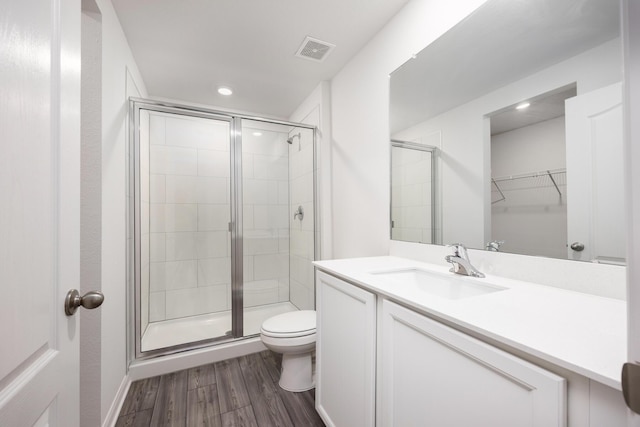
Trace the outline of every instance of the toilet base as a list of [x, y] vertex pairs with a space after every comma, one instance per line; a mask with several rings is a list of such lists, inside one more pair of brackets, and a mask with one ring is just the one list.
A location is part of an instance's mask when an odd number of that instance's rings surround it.
[[283, 354], [281, 374], [279, 384], [282, 389], [293, 392], [301, 392], [309, 390], [315, 387], [315, 384], [312, 371], [312, 352], [307, 353], [291, 354]]

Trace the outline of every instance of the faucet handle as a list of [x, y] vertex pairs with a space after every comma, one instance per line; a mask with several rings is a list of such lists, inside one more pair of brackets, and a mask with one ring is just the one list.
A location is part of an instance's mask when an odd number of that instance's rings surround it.
[[447, 244], [447, 247], [452, 247], [453, 249], [453, 255], [456, 256], [461, 257], [466, 257], [466, 248], [463, 244], [459, 243], [454, 243], [450, 244]]

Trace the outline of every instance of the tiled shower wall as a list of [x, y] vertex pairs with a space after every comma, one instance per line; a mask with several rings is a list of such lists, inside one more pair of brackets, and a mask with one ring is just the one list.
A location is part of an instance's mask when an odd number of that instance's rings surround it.
[[289, 301], [289, 215], [288, 211], [289, 189], [289, 166], [287, 136], [281, 129], [268, 130], [260, 123], [248, 121], [243, 125], [242, 148], [243, 201], [243, 251], [244, 255], [243, 280], [244, 308]]
[[[296, 128], [289, 136], [300, 134], [300, 138], [295, 137], [289, 146], [291, 199], [288, 219], [291, 223], [290, 256], [290, 301], [300, 309], [315, 309], [314, 269], [312, 263], [314, 256], [315, 219], [314, 214], [314, 158], [313, 131], [309, 129]], [[304, 216], [302, 220], [292, 218], [299, 206], [303, 208]]]

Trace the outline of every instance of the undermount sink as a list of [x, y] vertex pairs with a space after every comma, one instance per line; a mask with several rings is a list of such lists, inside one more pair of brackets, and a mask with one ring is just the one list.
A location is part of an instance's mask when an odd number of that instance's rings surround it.
[[406, 288], [410, 290], [421, 292], [448, 299], [461, 299], [500, 291], [508, 289], [487, 282], [483, 282], [484, 279], [457, 276], [452, 273], [446, 274], [414, 268], [408, 268], [385, 271], [372, 272], [371, 274], [384, 277], [392, 283]]

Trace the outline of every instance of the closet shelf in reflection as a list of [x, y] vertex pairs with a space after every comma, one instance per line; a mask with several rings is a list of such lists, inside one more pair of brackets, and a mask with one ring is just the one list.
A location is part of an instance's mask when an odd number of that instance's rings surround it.
[[535, 189], [540, 188], [555, 188], [561, 198], [563, 196], [560, 187], [566, 187], [566, 169], [554, 169], [530, 173], [496, 177], [492, 178], [492, 205], [506, 199], [505, 192], [511, 191]]

